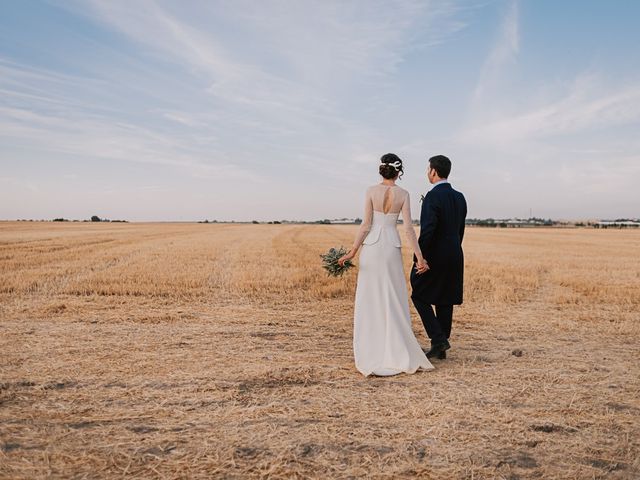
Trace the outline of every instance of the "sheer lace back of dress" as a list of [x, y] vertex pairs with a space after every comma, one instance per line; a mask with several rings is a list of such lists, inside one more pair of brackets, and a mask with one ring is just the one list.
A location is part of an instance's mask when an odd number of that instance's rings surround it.
[[370, 189], [371, 199], [373, 210], [386, 214], [400, 214], [405, 198], [404, 191], [398, 186], [376, 185]]
[[374, 212], [381, 213], [385, 215], [402, 213], [403, 227], [407, 239], [411, 248], [418, 258], [422, 258], [414, 228], [412, 224], [410, 205], [409, 193], [405, 190], [398, 186], [390, 186], [379, 184], [368, 188], [365, 197], [365, 207], [361, 225], [353, 245], [351, 249], [358, 249], [371, 229]]
[[387, 214], [390, 210], [392, 205], [393, 197], [393, 193], [392, 187], [388, 187], [385, 191], [383, 201], [383, 213]]

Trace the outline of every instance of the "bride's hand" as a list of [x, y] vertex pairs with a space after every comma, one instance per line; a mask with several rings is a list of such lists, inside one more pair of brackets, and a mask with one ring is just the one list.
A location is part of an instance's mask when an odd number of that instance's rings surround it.
[[422, 274], [429, 270], [429, 268], [428, 264], [425, 259], [420, 259], [416, 264], [416, 273], [418, 274]]
[[346, 261], [349, 260], [353, 259], [355, 256], [356, 251], [352, 249], [346, 254], [339, 259], [338, 260], [338, 264], [342, 267], [343, 267]]

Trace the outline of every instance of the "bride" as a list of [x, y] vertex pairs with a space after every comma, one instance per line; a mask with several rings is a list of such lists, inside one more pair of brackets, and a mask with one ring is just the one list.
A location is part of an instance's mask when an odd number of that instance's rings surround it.
[[382, 156], [379, 171], [383, 182], [367, 188], [365, 200], [365, 211], [360, 229], [350, 251], [338, 261], [342, 265], [347, 260], [353, 259], [362, 245], [355, 300], [353, 345], [356, 367], [363, 375], [391, 376], [401, 373], [415, 373], [418, 369], [429, 370], [434, 368], [426, 357], [412, 331], [406, 283], [402, 260], [400, 238], [396, 226], [398, 217], [401, 211], [406, 234], [416, 258], [416, 272], [420, 274], [428, 271], [428, 266], [421, 253], [411, 219], [409, 195], [407, 191], [396, 185], [396, 181], [403, 173], [402, 161], [396, 154], [389, 153]]

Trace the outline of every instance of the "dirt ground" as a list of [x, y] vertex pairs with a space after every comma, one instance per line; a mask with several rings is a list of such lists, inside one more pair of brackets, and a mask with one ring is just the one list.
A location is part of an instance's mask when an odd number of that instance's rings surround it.
[[[468, 229], [465, 241], [465, 304], [455, 310], [449, 359], [435, 362], [436, 370], [386, 378], [364, 378], [354, 369], [351, 340], [355, 270], [339, 280], [325, 276], [318, 255], [333, 246], [350, 245], [357, 227], [319, 225], [123, 224], [0, 222], [0, 478], [347, 478], [583, 478], [640, 479], [640, 231], [575, 229]], [[428, 341], [412, 307], [413, 327], [422, 346]], [[403, 249], [407, 273], [411, 252]]]

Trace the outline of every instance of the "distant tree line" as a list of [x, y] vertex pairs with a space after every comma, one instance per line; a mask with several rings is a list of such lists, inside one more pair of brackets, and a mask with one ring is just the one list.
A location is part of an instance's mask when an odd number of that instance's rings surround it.
[[534, 217], [526, 219], [521, 219], [517, 218], [513, 219], [499, 219], [489, 218], [485, 219], [471, 218], [465, 220], [466, 225], [470, 225], [484, 227], [502, 228], [511, 227], [534, 226], [551, 226], [559, 223], [552, 220]]
[[99, 216], [95, 215], [94, 214], [91, 218], [91, 222], [101, 222], [120, 223], [128, 223], [128, 221], [126, 220], [122, 220], [114, 219], [112, 220], [104, 218], [100, 218]]
[[[466, 225], [495, 228], [548, 226], [610, 228], [640, 227], [640, 219], [619, 218], [614, 220], [590, 221], [560, 221], [535, 217], [525, 219], [515, 218], [510, 219], [478, 218], [470, 218], [466, 220]], [[349, 219], [345, 217], [338, 219], [322, 219], [311, 221], [285, 220], [260, 221], [254, 220], [249, 222], [237, 221], [202, 220], [196, 223], [210, 224], [224, 223], [253, 224], [268, 224], [272, 225], [287, 224], [318, 224], [322, 225], [335, 224], [353, 224], [358, 225], [362, 223], [362, 218]], [[52, 222], [95, 222], [128, 223], [128, 220], [112, 220], [93, 215], [90, 219], [80, 220], [70, 220], [63, 217], [54, 218]], [[48, 220], [18, 219], [23, 222], [44, 221]], [[419, 224], [415, 219], [412, 223]]]
[[[112, 220], [108, 219], [103, 219], [98, 216], [94, 215], [89, 219], [91, 220], [82, 220], [82, 222], [98, 222], [121, 223], [128, 223], [128, 221], [126, 220], [120, 220], [116, 219]], [[71, 220], [61, 217], [57, 218], [55, 218], [51, 221], [56, 222], [78, 222], [81, 220]], [[22, 220], [25, 221], [27, 220]]]
[[[283, 224], [337, 224], [335, 223], [344, 224], [359, 224], [363, 221], [358, 218], [354, 219], [343, 219], [335, 220], [325, 219], [312, 221], [290, 220], [284, 220], [262, 221], [253, 220], [250, 222], [239, 222], [233, 221], [220, 223], [240, 223], [263, 224], [272, 224], [276, 225]], [[210, 222], [206, 220], [197, 223], [216, 223], [216, 221]]]

